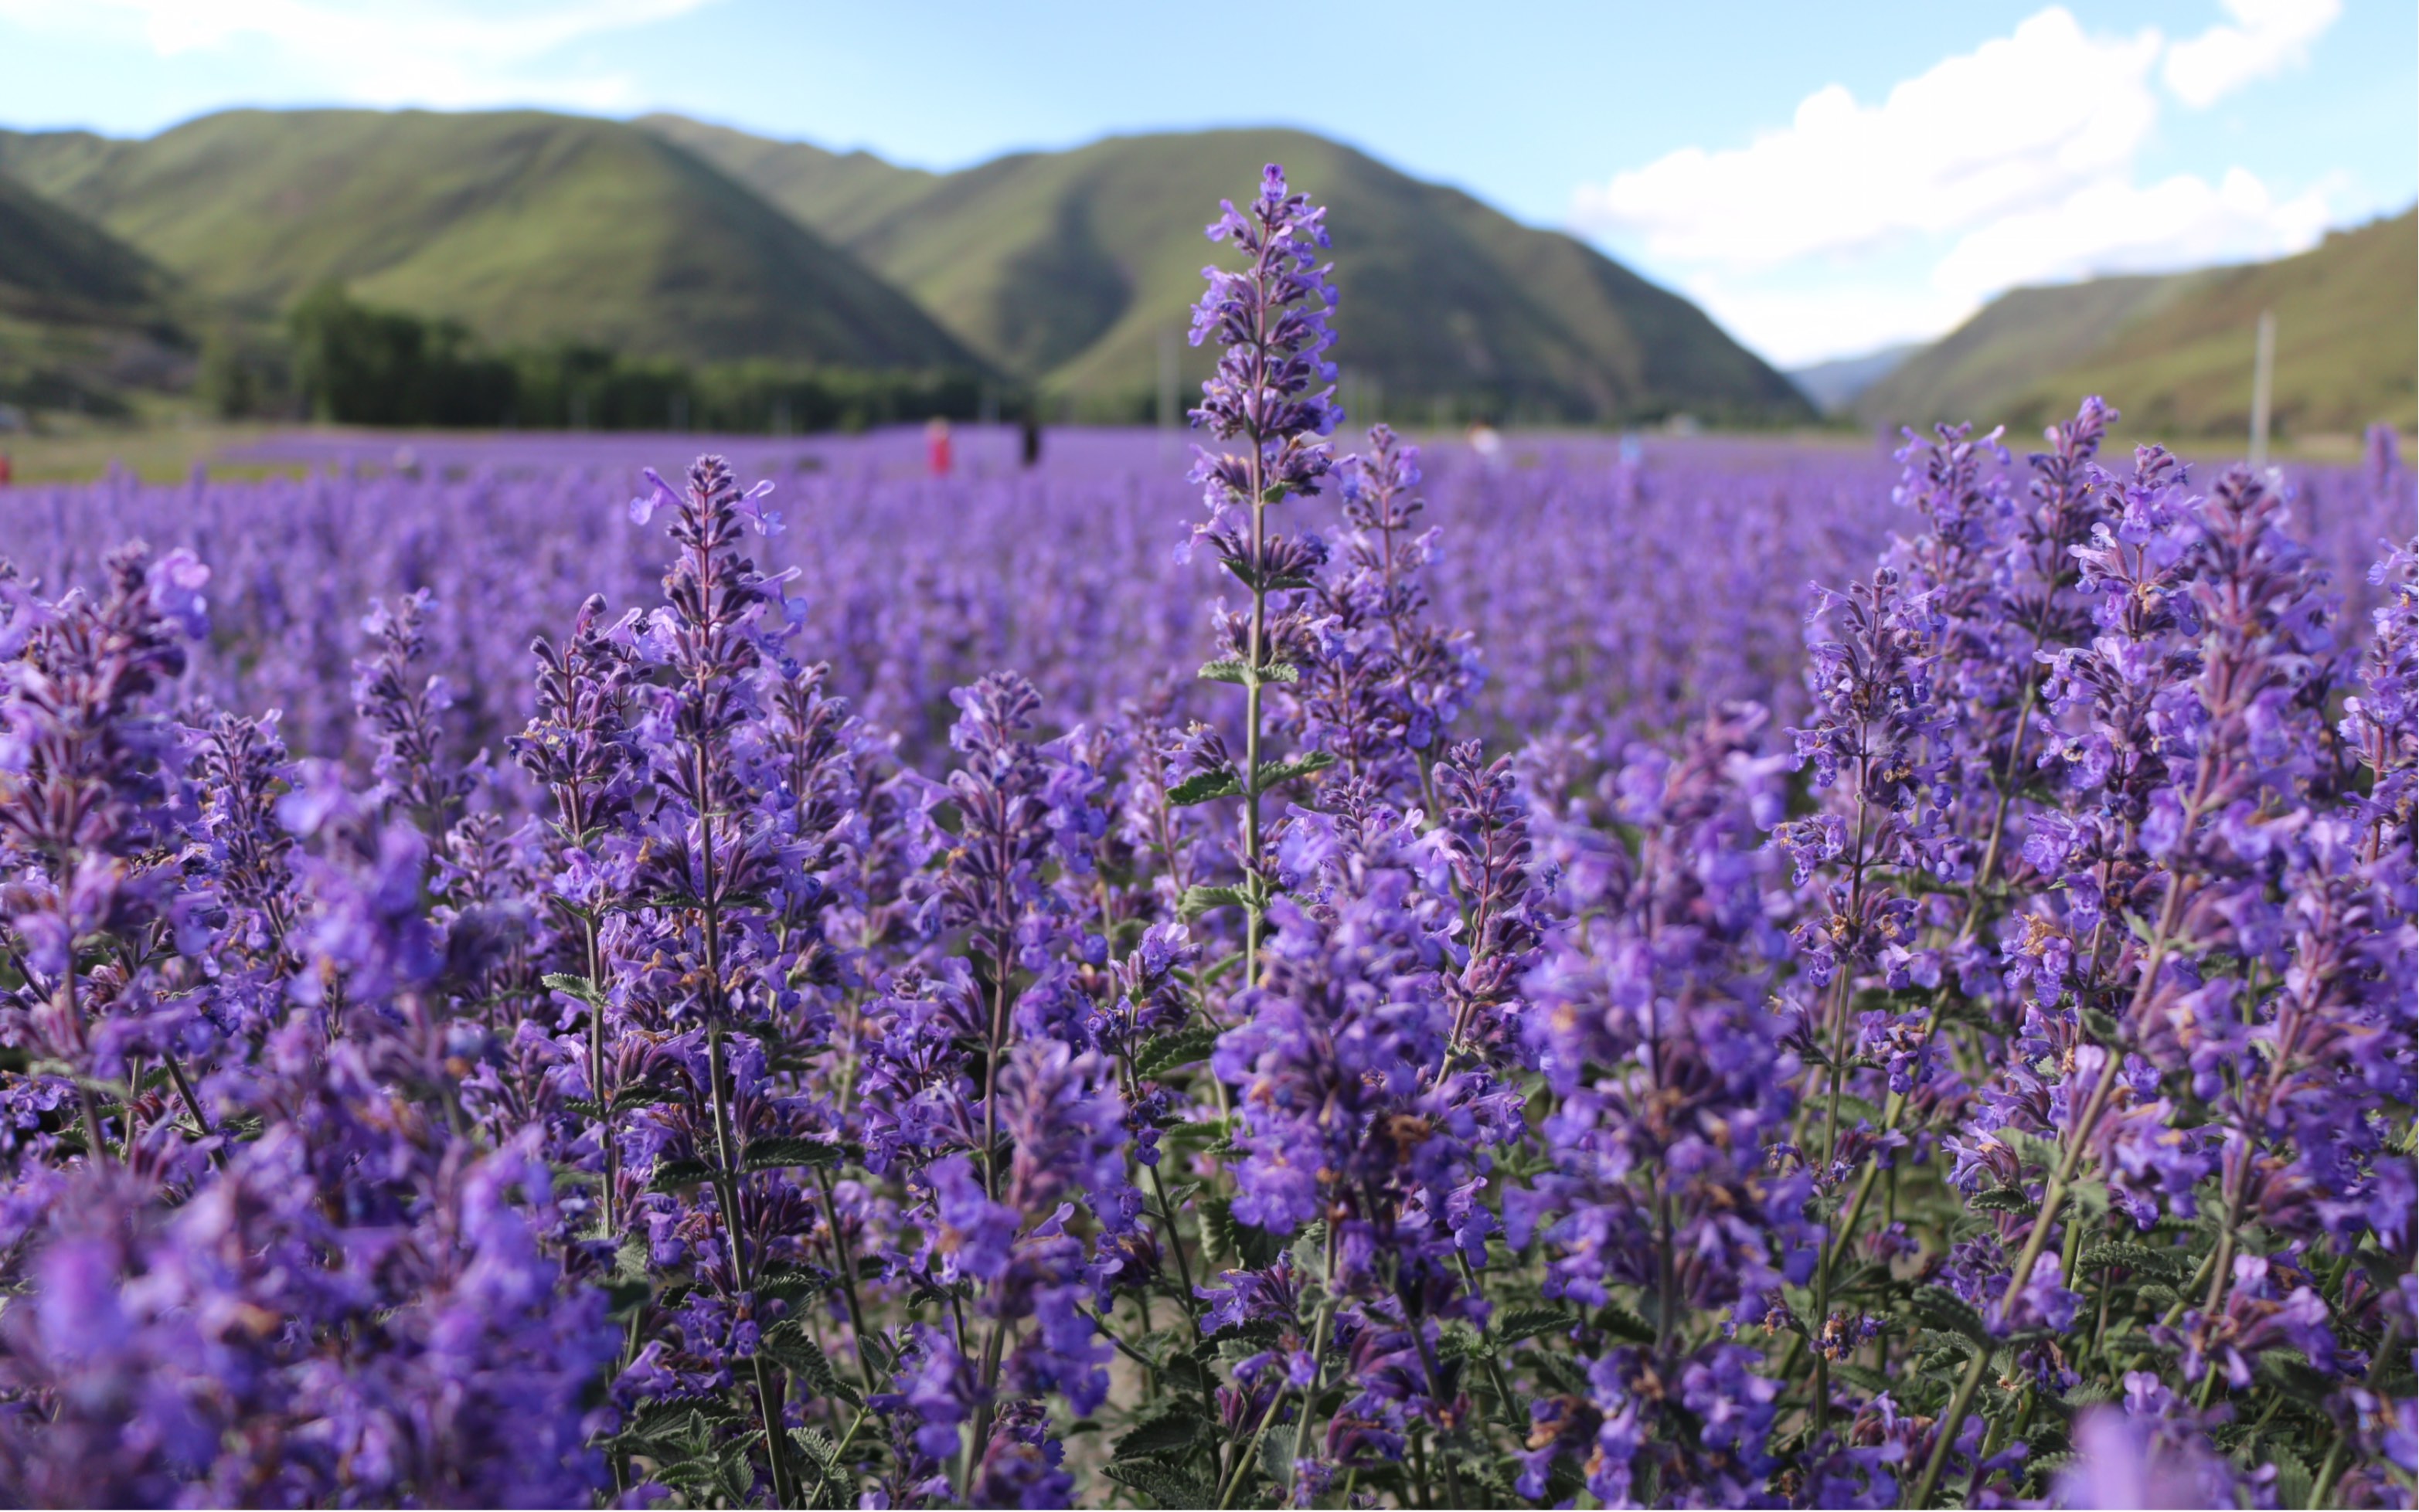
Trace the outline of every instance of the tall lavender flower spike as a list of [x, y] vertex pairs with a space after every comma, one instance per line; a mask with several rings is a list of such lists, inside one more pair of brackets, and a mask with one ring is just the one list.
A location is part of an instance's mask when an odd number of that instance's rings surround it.
[[1441, 557], [1440, 529], [1412, 533], [1425, 502], [1413, 495], [1421, 481], [1420, 452], [1381, 423], [1368, 431], [1369, 451], [1346, 457], [1335, 466], [1348, 533], [1335, 562], [1317, 578], [1310, 596], [1309, 661], [1298, 688], [1289, 686], [1282, 702], [1306, 741], [1337, 757], [1345, 775], [1377, 782], [1391, 799], [1421, 802], [1433, 815], [1441, 805], [1432, 778], [1450, 727], [1485, 682], [1485, 668], [1471, 634], [1446, 633], [1425, 621], [1428, 597], [1424, 570]]
[[[655, 500], [670, 502], [675, 556], [663, 582], [666, 603], [636, 635], [640, 654], [670, 673], [634, 723], [634, 736], [658, 800], [634, 825], [633, 892], [658, 899], [622, 937], [624, 989], [638, 1024], [666, 1037], [658, 1051], [673, 1102], [655, 1149], [686, 1163], [657, 1173], [650, 1225], [702, 1250], [697, 1271], [715, 1296], [691, 1303], [682, 1332], [716, 1340], [703, 1359], [728, 1358], [731, 1373], [750, 1378], [766, 1479], [777, 1503], [790, 1495], [782, 1370], [761, 1345], [769, 1327], [759, 1285], [768, 1275], [786, 1193], [755, 1174], [807, 1153], [784, 1143], [776, 1156], [749, 1155], [754, 1139], [793, 1140], [763, 1049], [794, 991], [786, 981], [785, 941], [767, 918], [766, 900], [782, 890], [782, 837], [751, 803], [743, 736], [762, 710], [761, 673], [774, 654], [765, 619], [778, 590], [743, 553], [746, 497], [719, 457], [698, 462], [676, 497], [661, 483], [631, 512], [643, 522]], [[689, 1207], [682, 1187], [711, 1192], [711, 1209]]]
[[[8, 657], [0, 667], [0, 853], [13, 880], [1, 895], [15, 985], [0, 1012], [7, 1042], [49, 1062], [48, 1071], [75, 1079], [86, 1159], [107, 1162], [111, 1144], [99, 1085], [127, 1079], [150, 1056], [172, 1070], [197, 1135], [208, 1127], [177, 1056], [193, 1047], [171, 1014], [149, 1014], [148, 970], [158, 956], [204, 942], [190, 928], [161, 938], [177, 915], [174, 845], [189, 808], [177, 731], [156, 708], [162, 686], [184, 671], [187, 636], [207, 624], [199, 590], [208, 573], [181, 551], [154, 562], [139, 542], [108, 555], [104, 596], [72, 592], [55, 604], [41, 604], [17, 590], [8, 624]], [[118, 1098], [120, 1153], [137, 1142], [131, 1098]], [[96, 954], [116, 956], [105, 970], [88, 970]]]
[[1336, 370], [1326, 355], [1334, 339], [1328, 324], [1337, 295], [1318, 256], [1330, 245], [1322, 209], [1289, 191], [1281, 167], [1271, 163], [1264, 171], [1260, 193], [1242, 210], [1222, 201], [1223, 215], [1207, 229], [1211, 241], [1230, 242], [1249, 262], [1241, 272], [1205, 267], [1209, 287], [1195, 306], [1189, 340], [1196, 346], [1214, 335], [1224, 350], [1191, 422], [1222, 440], [1243, 442], [1241, 451], [1197, 451], [1192, 480], [1202, 484], [1210, 517], [1194, 530], [1250, 594], [1249, 618], [1229, 625], [1221, 658], [1203, 667], [1202, 675], [1245, 688], [1244, 746], [1239, 768], [1210, 782], [1179, 787], [1170, 795], [1187, 802], [1240, 795], [1242, 882], [1238, 891], [1199, 894], [1204, 906], [1239, 903], [1246, 909], [1245, 976], [1255, 975], [1269, 893], [1264, 869], [1261, 796], [1276, 781], [1321, 769], [1333, 756], [1322, 752], [1282, 765], [1263, 761], [1263, 695], [1267, 685], [1298, 680], [1299, 665], [1283, 658], [1299, 622], [1285, 613], [1287, 593], [1309, 587], [1309, 572], [1325, 555], [1315, 536], [1294, 541], [1270, 531], [1267, 512], [1288, 496], [1315, 494], [1333, 465], [1328, 438], [1341, 417], [1333, 398]]

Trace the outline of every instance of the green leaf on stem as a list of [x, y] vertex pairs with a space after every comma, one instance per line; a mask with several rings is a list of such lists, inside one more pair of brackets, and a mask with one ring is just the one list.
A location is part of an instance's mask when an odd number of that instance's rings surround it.
[[1209, 1056], [1218, 1038], [1218, 1031], [1205, 1027], [1196, 1027], [1150, 1040], [1134, 1055], [1133, 1067], [1136, 1077], [1152, 1077], [1203, 1061]]
[[2003, 1186], [1985, 1190], [1969, 1198], [1969, 1206], [1980, 1211], [2009, 1214], [2030, 1214], [2038, 1208], [2034, 1199], [2020, 1187]]
[[1191, 806], [1223, 798], [1241, 796], [1242, 788], [1239, 779], [1232, 773], [1211, 772], [1197, 773], [1165, 791], [1168, 802], [1176, 807]]
[[795, 1319], [783, 1321], [763, 1333], [760, 1347], [766, 1355], [789, 1371], [818, 1397], [834, 1398], [854, 1406], [863, 1406], [862, 1398], [853, 1386], [841, 1381], [820, 1347]]
[[[1222, 681], [1248, 687], [1256, 680], [1250, 664], [1241, 659], [1223, 658], [1204, 664], [1196, 674], [1202, 680]], [[1256, 681], [1260, 684], [1297, 682], [1300, 675], [1299, 668], [1288, 663], [1264, 663], [1258, 670]]]
[[588, 977], [567, 973], [547, 973], [542, 979], [544, 985], [551, 990], [564, 994], [593, 1006], [602, 1006], [606, 1000], [605, 994]]
[[745, 1151], [744, 1169], [750, 1172], [838, 1164], [842, 1153], [840, 1145], [799, 1138], [780, 1137], [751, 1139]]
[[1564, 1309], [1553, 1307], [1525, 1307], [1509, 1310], [1496, 1322], [1494, 1331], [1498, 1339], [1506, 1344], [1571, 1328], [1579, 1321]]
[[649, 1186], [650, 1191], [665, 1193], [680, 1191], [711, 1181], [716, 1173], [713, 1168], [704, 1161], [684, 1159], [657, 1160]]
[[1140, 1423], [1115, 1443], [1115, 1459], [1121, 1461], [1178, 1454], [1192, 1448], [1210, 1421], [1198, 1403], [1186, 1403]]
[[1244, 889], [1237, 886], [1215, 886], [1196, 884], [1187, 889], [1179, 901], [1179, 911], [1181, 918], [1190, 920], [1212, 909], [1224, 907], [1253, 908], [1254, 900]]
[[1957, 1336], [1986, 1347], [1993, 1342], [1980, 1314], [1970, 1305], [1951, 1292], [1937, 1287], [1925, 1287], [1916, 1291], [1910, 1299], [1910, 1308], [1923, 1324], [1940, 1333]]
[[1280, 763], [1263, 763], [1259, 770], [1260, 787], [1263, 792], [1283, 782], [1326, 770], [1335, 764], [1336, 758], [1333, 752], [1317, 751]]
[[2085, 1250], [2078, 1260], [2078, 1269], [2085, 1272], [2115, 1267], [2120, 1267], [2152, 1275], [2171, 1277], [2187, 1274], [2188, 1262], [2173, 1252], [2138, 1244], [2119, 1242], [2096, 1245]]
[[1146, 1462], [1116, 1461], [1103, 1469], [1105, 1477], [1144, 1496], [1163, 1508], [1199, 1508], [1216, 1505], [1219, 1489], [1194, 1474], [1173, 1473]]

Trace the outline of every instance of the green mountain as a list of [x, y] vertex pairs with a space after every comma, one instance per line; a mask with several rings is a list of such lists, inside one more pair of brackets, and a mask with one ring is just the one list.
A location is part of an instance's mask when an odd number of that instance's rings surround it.
[[311, 288], [333, 279], [362, 302], [456, 320], [497, 344], [591, 342], [639, 356], [705, 361], [763, 358], [862, 367], [965, 366], [970, 355], [909, 299], [736, 181], [659, 135], [621, 123], [530, 112], [470, 114], [237, 111], [205, 117], [145, 141], [108, 141], [85, 133], [0, 134], [0, 169], [147, 253], [201, 296], [248, 318], [272, 318]]
[[190, 344], [173, 314], [173, 283], [161, 268], [105, 232], [5, 177], [0, 177], [0, 403], [116, 409], [116, 391], [126, 387], [156, 387], [180, 380], [191, 369]]
[[[1518, 418], [1642, 419], [1686, 410], [1710, 419], [1810, 420], [1811, 408], [1786, 379], [1724, 334], [1700, 310], [1566, 236], [1520, 225], [1461, 191], [1412, 179], [1349, 147], [1306, 133], [1271, 128], [1113, 138], [1068, 152], [1017, 154], [947, 176], [901, 169], [861, 153], [844, 156], [660, 115], [638, 123], [722, 168], [913, 296], [963, 343], [1005, 370], [1068, 396], [1093, 414], [1148, 413], [1165, 342], [1184, 329], [1203, 266], [1220, 254], [1200, 234], [1220, 199], [1250, 194], [1264, 162], [1283, 162], [1294, 186], [1329, 206], [1341, 301], [1335, 355], [1364, 408], [1373, 385], [1389, 411], [1425, 420], [1440, 401]], [[1178, 359], [1187, 387], [1208, 373], [1210, 355], [1186, 349]]]
[[2352, 432], [2380, 420], [2409, 431], [2419, 416], [2419, 353], [2411, 333], [2419, 325], [2419, 210], [2331, 236], [2308, 252], [2274, 262], [2011, 291], [1858, 396], [1853, 410], [1871, 423], [1912, 423], [1965, 419], [2031, 429], [2069, 411], [2084, 393], [2103, 393], [2123, 411], [2128, 424], [2151, 435], [2240, 436], [2249, 428], [2257, 323], [2262, 311], [2273, 313], [2277, 328], [2273, 403], [2273, 424], [2282, 435]]

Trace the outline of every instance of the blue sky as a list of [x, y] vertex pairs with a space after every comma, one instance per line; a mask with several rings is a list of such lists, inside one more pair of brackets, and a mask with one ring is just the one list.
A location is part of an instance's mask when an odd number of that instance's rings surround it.
[[1344, 4], [1242, 8], [1043, 0], [1015, 6], [753, 0], [434, 0], [385, 7], [312, 0], [0, 0], [0, 124], [139, 134], [233, 105], [548, 106], [624, 116], [659, 108], [923, 166], [956, 168], [1016, 148], [1070, 146], [1107, 133], [1275, 121], [1343, 138], [1413, 174], [1457, 184], [1529, 222], [1569, 229], [1702, 303], [1749, 344], [1786, 364], [1937, 334], [2011, 284], [2278, 254], [2419, 197], [2419, 9], [2405, 0], [2084, 0], [1917, 5]]

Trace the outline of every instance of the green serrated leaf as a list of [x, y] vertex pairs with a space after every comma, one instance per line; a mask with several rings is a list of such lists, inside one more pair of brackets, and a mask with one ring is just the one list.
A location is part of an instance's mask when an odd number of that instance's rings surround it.
[[751, 1139], [746, 1148], [744, 1168], [750, 1172], [766, 1170], [838, 1164], [841, 1154], [840, 1147], [835, 1144], [793, 1137]]
[[1173, 806], [1191, 806], [1223, 798], [1240, 796], [1243, 790], [1239, 779], [1232, 774], [1212, 771], [1198, 773], [1165, 790], [1167, 802]]
[[1842, 1126], [1851, 1126], [1858, 1123], [1868, 1123], [1878, 1129], [1885, 1123], [1885, 1113], [1867, 1099], [1849, 1093], [1841, 1093], [1839, 1099], [1839, 1107]]
[[736, 1423], [741, 1414], [725, 1403], [701, 1404], [690, 1401], [655, 1402], [637, 1412], [616, 1439], [630, 1443], [701, 1443], [711, 1438], [711, 1425]]
[[1261, 1441], [1259, 1469], [1272, 1486], [1282, 1487], [1290, 1479], [1290, 1442], [1285, 1435], [1270, 1434]]
[[1114, 1458], [1119, 1461], [1178, 1454], [1192, 1447], [1210, 1420], [1197, 1403], [1182, 1406], [1142, 1422], [1117, 1442]]
[[795, 1320], [787, 1320], [763, 1333], [760, 1346], [765, 1354], [790, 1372], [818, 1397], [836, 1398], [852, 1406], [862, 1406], [862, 1399], [856, 1390], [840, 1378], [821, 1348]]
[[1577, 1321], [1566, 1310], [1553, 1307], [1525, 1307], [1509, 1310], [1493, 1324], [1493, 1332], [1500, 1341], [1507, 1344], [1567, 1329]]
[[2274, 1489], [2276, 1504], [2281, 1507], [2305, 1507], [2311, 1504], [2314, 1477], [2305, 1461], [2290, 1447], [2271, 1438], [2262, 1444], [2262, 1451], [2276, 1467], [2277, 1474]]
[[2027, 1459], [2026, 1462], [2026, 1471], [2030, 1474], [2042, 1477], [2043, 1485], [2058, 1472], [2077, 1462], [2080, 1457], [2072, 1450]]
[[1196, 884], [1187, 889], [1179, 905], [1179, 917], [1189, 920], [1214, 908], [1232, 906], [1249, 908], [1252, 900], [1240, 887]]
[[1218, 1501], [1218, 1489], [1195, 1475], [1172, 1473], [1148, 1462], [1122, 1461], [1110, 1463], [1102, 1472], [1106, 1478], [1134, 1490], [1164, 1508], [1196, 1508], [1211, 1506]]
[[827, 1291], [834, 1281], [830, 1274], [813, 1267], [782, 1263], [768, 1266], [758, 1275], [756, 1291], [761, 1295], [794, 1303]]
[[726, 1504], [735, 1507], [746, 1504], [752, 1497], [754, 1474], [744, 1452], [730, 1452], [722, 1458], [719, 1465], [721, 1488]]
[[1228, 1132], [1225, 1121], [1218, 1119], [1180, 1121], [1162, 1131], [1163, 1143], [1173, 1142], [1191, 1144], [1213, 1143], [1225, 1138]]
[[2332, 1378], [2311, 1367], [2299, 1352], [2278, 1350], [2262, 1352], [2257, 1363], [2258, 1372], [2290, 1397], [2307, 1406], [2322, 1411], [2334, 1382]]
[[826, 1434], [814, 1428], [793, 1428], [788, 1430], [791, 1442], [816, 1465], [826, 1472], [838, 1470], [838, 1448]]
[[606, 1000], [605, 995], [588, 977], [567, 973], [547, 973], [542, 979], [544, 985], [551, 990], [570, 996], [593, 1006], [602, 1006]]
[[718, 1489], [721, 1467], [716, 1459], [700, 1458], [681, 1459], [659, 1463], [653, 1472], [651, 1479], [678, 1490], [714, 1492]]
[[1162, 1384], [1180, 1392], [1190, 1392], [1206, 1399], [1213, 1391], [1215, 1383], [1203, 1363], [1190, 1353], [1180, 1353], [1171, 1357], [1161, 1370]]
[[1925, 1287], [1916, 1291], [1909, 1300], [1911, 1309], [1921, 1322], [1938, 1332], [1963, 1337], [1988, 1348], [1993, 1343], [1981, 1315], [1973, 1306], [1952, 1293], [1936, 1287]]
[[1136, 1077], [1152, 1077], [1203, 1061], [1208, 1057], [1217, 1041], [1219, 1031], [1206, 1027], [1197, 1027], [1150, 1040], [1134, 1057], [1133, 1069]]
[[2073, 1183], [2068, 1189], [2067, 1201], [2069, 1205], [2067, 1221], [2079, 1222], [2090, 1227], [2097, 1227], [2098, 1221], [2106, 1215], [2111, 1207], [2111, 1196], [2105, 1182], [2098, 1180], [2084, 1180]]
[[677, 1192], [710, 1181], [715, 1173], [713, 1168], [703, 1161], [682, 1159], [658, 1159], [648, 1189], [656, 1192]]
[[2021, 1188], [2002, 1186], [1984, 1190], [1970, 1198], [1967, 1204], [1972, 1208], [1986, 1212], [2018, 1214], [2027, 1214], [2036, 1210], [2037, 1205], [2033, 1199]]
[[1552, 1351], [1535, 1351], [1523, 1355], [1523, 1362], [1557, 1393], [1584, 1397], [1592, 1389], [1588, 1377], [1580, 1367], [1580, 1363], [1560, 1352]]
[[1435, 1347], [1438, 1360], [1441, 1363], [1491, 1357], [1495, 1352], [1464, 1324], [1451, 1329], [1442, 1335]]
[[1337, 759], [1332, 752], [1317, 751], [1279, 763], [1264, 763], [1259, 770], [1259, 786], [1263, 793], [1281, 783], [1326, 770], [1333, 766]]
[[2185, 1273], [2185, 1261], [2171, 1251], [2138, 1244], [2119, 1242], [2096, 1245], [2084, 1251], [2078, 1261], [2078, 1269], [2085, 1272], [2117, 1267], [2171, 1277]]
[[[1215, 661], [1205, 661], [1197, 677], [1208, 682], [1233, 682], [1240, 687], [1252, 687], [1251, 664], [1232, 656], [1223, 656]], [[1300, 682], [1302, 668], [1277, 660], [1260, 667], [1259, 682]]]
[[1843, 1382], [1871, 1396], [1876, 1396], [1895, 1390], [1893, 1382], [1880, 1372], [1870, 1367], [1840, 1361], [1829, 1366], [1829, 1373], [1834, 1379]]

